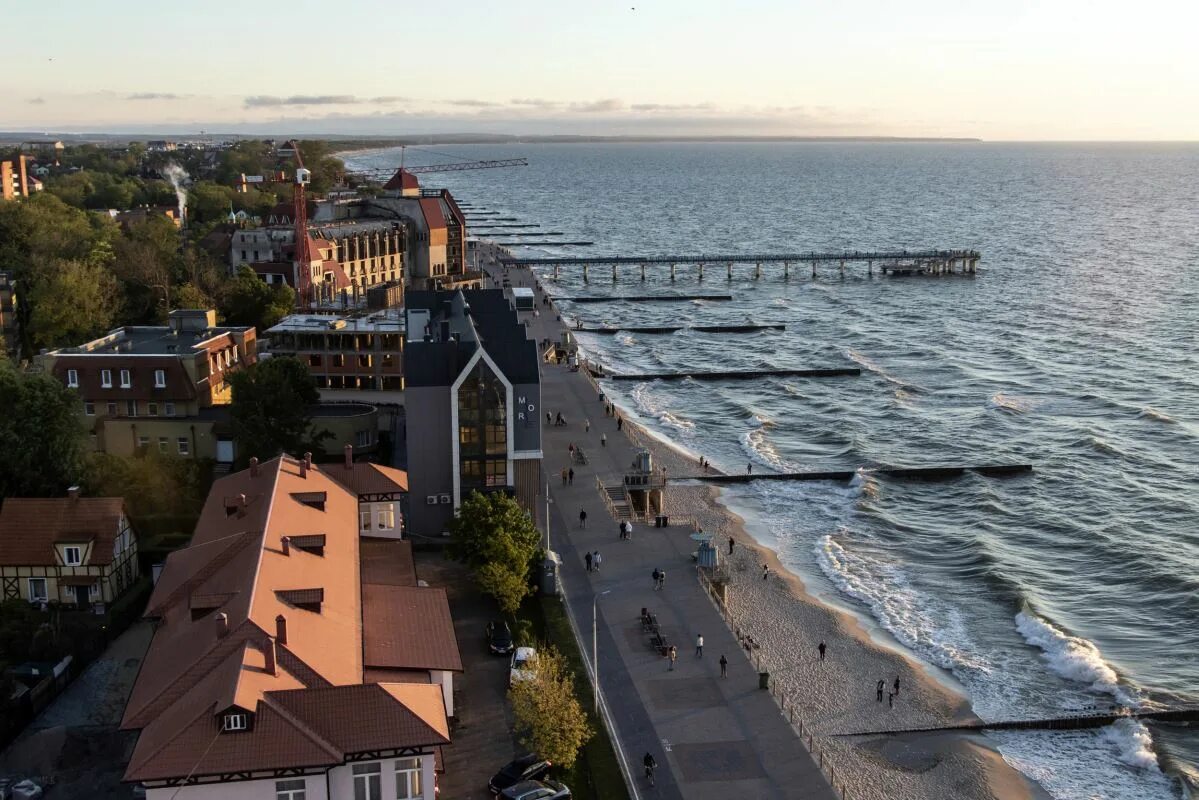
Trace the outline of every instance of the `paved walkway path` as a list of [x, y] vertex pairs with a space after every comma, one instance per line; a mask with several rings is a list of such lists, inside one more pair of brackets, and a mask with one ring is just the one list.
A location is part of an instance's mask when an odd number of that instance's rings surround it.
[[[562, 574], [567, 597], [585, 640], [596, 602], [600, 684], [642, 797], [696, 800], [738, 798], [808, 798], [834, 800], [834, 793], [767, 691], [759, 690], [757, 672], [698, 583], [690, 556], [696, 545], [686, 527], [658, 529], [638, 524], [630, 541], [619, 540], [618, 527], [597, 489], [596, 476], [613, 485], [633, 461], [637, 449], [621, 434], [586, 376], [563, 365], [542, 365], [542, 413], [562, 411], [569, 425], [543, 428], [544, 469], [551, 483], [551, 545], [563, 558]], [[675, 670], [649, 646], [638, 619], [643, 606], [656, 614], [667, 638], [679, 648]], [[541, 305], [540, 292], [536, 298], [541, 313], [528, 324], [535, 339], [558, 338], [562, 329], [553, 310]], [[569, 464], [569, 444], [583, 447], [589, 464], [576, 464], [573, 485], [563, 486], [559, 471]], [[642, 778], [641, 761], [646, 751], [653, 754], [659, 766], [656, 789]], [[603, 555], [600, 571], [586, 572], [583, 554], [597, 550]], [[651, 575], [656, 567], [667, 572], [664, 590], [655, 592]], [[532, 285], [528, 271], [511, 270], [512, 285]], [[718, 662], [722, 654], [728, 658], [728, 677], [722, 680]], [[695, 640], [701, 633], [705, 639], [702, 657], [696, 655]], [[587, 511], [587, 529], [580, 528], [579, 510]], [[584, 433], [584, 417], [591, 419], [590, 433]]]

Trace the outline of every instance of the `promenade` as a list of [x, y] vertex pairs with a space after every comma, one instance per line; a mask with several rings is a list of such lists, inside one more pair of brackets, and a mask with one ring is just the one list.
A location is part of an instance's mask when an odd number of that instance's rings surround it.
[[[634, 458], [636, 448], [621, 434], [586, 376], [564, 365], [542, 364], [542, 414], [562, 412], [569, 424], [543, 429], [544, 470], [549, 479], [551, 547], [561, 555], [564, 592], [584, 640], [590, 639], [593, 601], [596, 609], [600, 685], [640, 797], [696, 800], [738, 798], [806, 798], [834, 800], [836, 796], [767, 691], [758, 688], [758, 674], [698, 582], [690, 555], [696, 545], [685, 526], [658, 530], [638, 523], [630, 541], [620, 541], [617, 526], [597, 488], [596, 478], [615, 484]], [[643, 606], [656, 614], [667, 638], [679, 648], [675, 670], [650, 645], [638, 619]], [[558, 339], [562, 328], [538, 292], [539, 317], [529, 316], [530, 334], [537, 340]], [[563, 486], [559, 472], [570, 464], [569, 447], [572, 443], [584, 449], [588, 464], [575, 464], [573, 485]], [[650, 788], [640, 765], [645, 752], [653, 754], [658, 764], [656, 788]], [[583, 554], [598, 550], [603, 557], [600, 571], [587, 572]], [[511, 269], [512, 285], [533, 285], [527, 270]], [[651, 575], [656, 567], [668, 573], [663, 591], [655, 591]], [[728, 678], [720, 678], [719, 658], [728, 658]], [[702, 658], [694, 653], [698, 634], [705, 638]], [[580, 529], [579, 511], [587, 511], [587, 529]], [[584, 433], [584, 418], [591, 421], [590, 433]]]

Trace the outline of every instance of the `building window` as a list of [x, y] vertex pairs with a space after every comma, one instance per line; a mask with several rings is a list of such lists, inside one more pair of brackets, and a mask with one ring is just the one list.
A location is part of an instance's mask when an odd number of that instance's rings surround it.
[[133, 417], [137, 416], [137, 402], [129, 399], [126, 403], [126, 412], [127, 416]]
[[458, 390], [457, 407], [461, 487], [465, 492], [475, 488], [508, 486], [507, 471], [507, 430], [506, 387], [484, 362], [480, 361]]
[[101, 372], [101, 382], [102, 388], [112, 388], [112, 371], [104, 368]]
[[322, 364], [322, 356], [318, 354], [311, 354], [309, 357], [309, 367], [320, 368]]
[[130, 371], [126, 369], [122, 369], [120, 372], [120, 382], [121, 388], [131, 388], [131, 375]]
[[95, 416], [95, 407], [94, 403], [89, 401], [84, 401], [84, 411], [86, 416]]
[[276, 800], [306, 800], [306, 781], [303, 779], [291, 779], [291, 780], [276, 781]]
[[160, 370], [155, 370], [154, 376], [156, 388], [166, 388], [166, 383], [165, 370], [158, 369]]
[[354, 800], [382, 800], [381, 781], [381, 765], [377, 763], [351, 765], [354, 784]]
[[248, 729], [248, 714], [239, 712], [237, 713], [229, 713], [224, 716], [223, 727], [223, 731], [239, 731]]
[[158, 416], [158, 404], [155, 402], [147, 402], [147, 414], [150, 416]]
[[82, 563], [81, 552], [81, 548], [77, 546], [68, 546], [63, 549], [64, 557], [64, 563], [68, 566], [77, 566]]
[[355, 431], [355, 446], [360, 448], [370, 446], [372, 443], [372, 430], [366, 430]]
[[48, 600], [47, 587], [47, 583], [45, 578], [28, 578], [28, 594], [30, 602], [44, 602]]
[[67, 386], [70, 388], [76, 388], [79, 386], [77, 369], [68, 369], [67, 374]]
[[98, 580], [89, 586], [89, 599], [94, 600], [98, 600], [100, 597], [100, 584]]
[[114, 402], [108, 402], [107, 405], [107, 414], [109, 417], [113, 417], [117, 416], [117, 404]]
[[148, 436], [138, 436], [138, 445], [140, 449], [145, 450], [148, 446], [150, 441]]
[[179, 456], [190, 456], [190, 440], [186, 437], [178, 437], [177, 442]]
[[390, 504], [376, 508], [377, 526], [379, 530], [389, 530], [394, 529], [395, 525], [394, 507]]
[[368, 531], [372, 529], [372, 523], [373, 517], [372, 512], [369, 507], [360, 511], [360, 529], [364, 531]]
[[169, 445], [169, 441], [167, 437], [158, 437], [158, 444], [159, 452], [163, 454], [168, 453]]
[[400, 759], [395, 760], [396, 782], [396, 800], [416, 800], [422, 797], [422, 782], [421, 759], [417, 757]]
[[168, 401], [164, 403], [164, 412], [165, 416], [171, 417], [175, 416], [175, 403]]

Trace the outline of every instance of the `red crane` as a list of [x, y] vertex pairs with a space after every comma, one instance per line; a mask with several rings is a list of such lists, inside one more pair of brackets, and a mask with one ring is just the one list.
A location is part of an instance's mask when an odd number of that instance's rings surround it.
[[304, 167], [298, 145], [296, 145], [294, 158], [296, 163], [293, 187], [293, 211], [295, 247], [297, 306], [301, 308], [307, 307], [312, 299], [312, 264], [313, 258], [312, 245], [308, 231], [307, 209], [305, 187], [311, 182], [311, 172]]

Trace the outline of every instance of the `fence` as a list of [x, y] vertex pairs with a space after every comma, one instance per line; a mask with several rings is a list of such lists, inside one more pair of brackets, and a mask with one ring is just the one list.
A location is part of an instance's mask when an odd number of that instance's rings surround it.
[[[844, 777], [837, 773], [831, 759], [827, 756], [820, 740], [816, 738], [811, 725], [806, 725], [799, 713], [795, 702], [788, 693], [773, 680], [768, 683], [768, 689], [784, 717], [799, 736], [800, 742], [827, 777], [834, 794], [844, 800], [851, 800], [849, 789]], [[701, 586], [728, 626], [736, 634], [740, 633], [725, 599], [721, 596], [703, 568], [697, 566], [696, 573]], [[760, 648], [749, 649], [750, 658], [759, 673], [770, 671], [768, 662], [763, 656]]]

